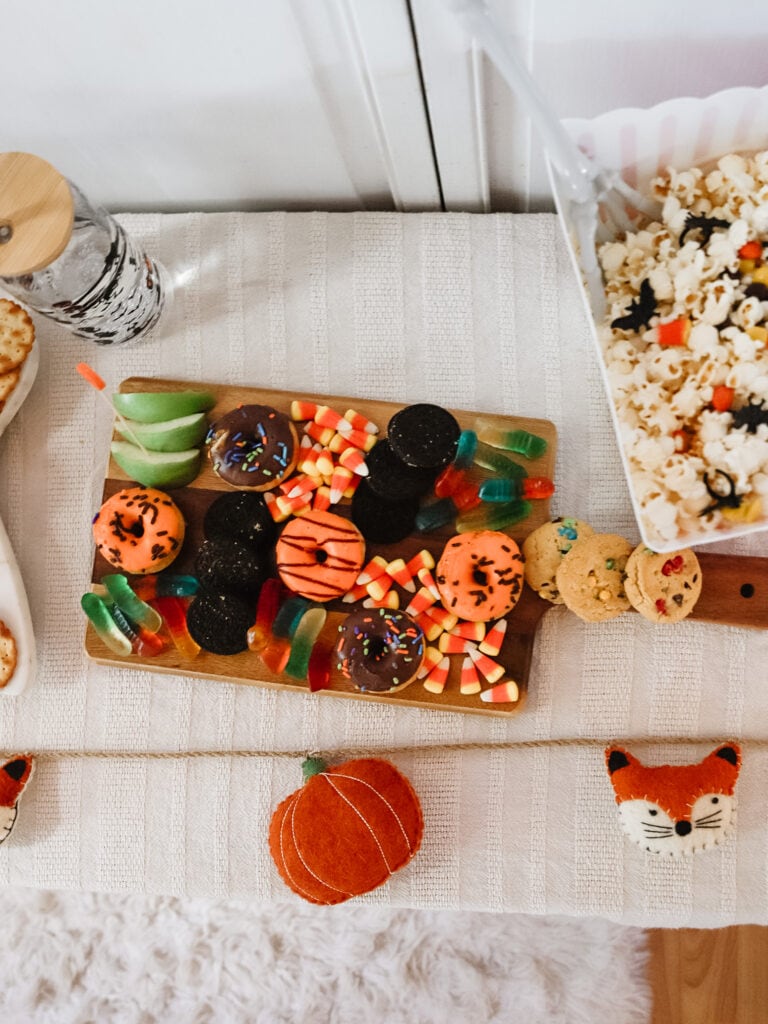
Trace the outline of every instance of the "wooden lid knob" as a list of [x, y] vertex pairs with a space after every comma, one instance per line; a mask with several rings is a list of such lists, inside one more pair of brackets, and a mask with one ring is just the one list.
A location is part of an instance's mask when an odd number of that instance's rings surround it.
[[49, 265], [64, 251], [71, 236], [74, 214], [74, 202], [68, 182], [54, 167], [40, 157], [25, 153], [13, 152], [0, 154], [0, 276], [15, 276], [31, 273]]

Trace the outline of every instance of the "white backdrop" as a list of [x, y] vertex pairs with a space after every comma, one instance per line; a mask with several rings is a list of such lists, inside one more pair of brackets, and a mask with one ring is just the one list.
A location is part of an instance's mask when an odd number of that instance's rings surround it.
[[[3, 5], [5, 46], [0, 74], [5, 100], [0, 133], [0, 149], [38, 152], [112, 209], [154, 210], [227, 209], [439, 209], [441, 199], [433, 152], [447, 209], [522, 210], [549, 206], [549, 192], [527, 120], [494, 70], [474, 54], [442, 0], [220, 0], [215, 5], [198, 0], [132, 0], [131, 4], [97, 4], [90, 0], [31, 0]], [[761, 0], [716, 5], [694, 0], [651, 0], [640, 6], [608, 0], [488, 0], [505, 36], [522, 49], [559, 117], [587, 117], [626, 104], [643, 106], [680, 94], [702, 95], [730, 85], [765, 85], [767, 80], [768, 6]], [[422, 77], [427, 91], [429, 122], [422, 97]]]

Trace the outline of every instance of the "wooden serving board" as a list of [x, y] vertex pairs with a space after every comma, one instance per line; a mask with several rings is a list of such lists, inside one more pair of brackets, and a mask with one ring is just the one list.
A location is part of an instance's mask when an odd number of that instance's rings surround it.
[[[521, 689], [521, 700], [515, 704], [484, 704], [477, 695], [461, 695], [459, 689], [460, 654], [451, 656], [451, 674], [442, 695], [430, 694], [418, 679], [404, 689], [390, 695], [361, 694], [334, 667], [328, 689], [319, 692], [361, 700], [505, 716], [517, 711], [524, 703], [536, 630], [543, 614], [550, 606], [526, 586], [516, 608], [509, 614], [507, 634], [498, 658]], [[257, 655], [248, 651], [232, 656], [216, 655], [203, 651], [193, 660], [182, 660], [173, 646], [155, 658], [119, 658], [107, 648], [88, 624], [85, 643], [88, 655], [99, 663], [304, 692], [308, 684], [269, 672]], [[341, 412], [353, 407], [379, 426], [383, 437], [390, 417], [403, 405], [388, 402], [235, 386], [133, 377], [121, 382], [121, 392], [186, 390], [193, 387], [211, 391], [218, 399], [208, 418], [211, 422], [240, 404], [266, 404], [288, 413], [292, 399], [300, 398], [331, 406]], [[212, 472], [204, 455], [200, 474], [191, 485], [169, 492], [187, 519], [187, 531], [182, 550], [168, 573], [192, 573], [196, 554], [203, 539], [202, 521], [209, 504], [223, 492], [232, 490]], [[550, 421], [452, 410], [462, 428], [472, 429], [480, 416], [505, 430], [525, 429], [548, 440], [548, 449], [540, 459], [525, 463], [530, 475], [554, 478], [556, 451], [556, 429]], [[437, 560], [446, 540], [456, 532], [449, 525], [431, 533], [415, 534], [394, 545], [367, 544], [366, 559], [382, 553], [389, 561], [400, 556], [407, 560], [423, 548], [428, 548]], [[549, 500], [534, 501], [531, 517], [508, 531], [518, 542], [550, 518]], [[328, 616], [321, 638], [332, 639], [345, 615], [356, 606], [335, 601], [327, 604]], [[104, 500], [132, 482], [110, 457], [103, 492]], [[104, 574], [115, 571], [97, 552], [93, 567], [92, 583], [98, 584]], [[349, 515], [348, 499], [331, 509], [342, 515]], [[410, 595], [402, 593], [404, 607]]]
[[[360, 700], [501, 716], [515, 713], [524, 705], [535, 637], [543, 615], [553, 607], [526, 586], [518, 603], [508, 617], [508, 630], [498, 659], [520, 688], [521, 698], [516, 704], [484, 704], [478, 695], [461, 695], [458, 680], [462, 656], [451, 656], [451, 674], [442, 695], [430, 694], [417, 679], [405, 689], [389, 695], [361, 694], [334, 668], [327, 694]], [[703, 580], [702, 594], [689, 618], [716, 624], [768, 629], [768, 559], [714, 554], [698, 550]], [[85, 642], [87, 654], [98, 663], [304, 692], [308, 684], [268, 672], [257, 655], [247, 652], [230, 657], [203, 652], [191, 661], [181, 659], [173, 646], [155, 658], [117, 658], [88, 625]], [[388, 402], [224, 385], [201, 384], [194, 386], [214, 392], [218, 402], [209, 415], [211, 421], [241, 403], [268, 404], [286, 412], [296, 396], [332, 406], [341, 412], [354, 407], [380, 426], [383, 437], [391, 415], [403, 406]], [[168, 571], [174, 573], [192, 572], [196, 553], [203, 539], [202, 519], [211, 501], [229, 489], [212, 471], [205, 457], [200, 474], [190, 486], [170, 492], [187, 520], [187, 533], [181, 553]], [[548, 439], [548, 449], [543, 457], [528, 464], [529, 474], [554, 478], [556, 450], [556, 427], [548, 420], [520, 418], [453, 410], [462, 428], [473, 428], [479, 415], [506, 430], [525, 429]], [[407, 560], [422, 548], [428, 548], [436, 558], [454, 531], [446, 527], [432, 533], [413, 535], [394, 545], [367, 545], [367, 559], [381, 553], [389, 560], [401, 556]], [[186, 382], [135, 377], [123, 381], [121, 391], [184, 390], [193, 386]], [[537, 501], [529, 518], [508, 531], [519, 544], [531, 531], [550, 519], [549, 501]], [[103, 492], [104, 500], [132, 482], [110, 457]], [[327, 604], [329, 615], [321, 637], [330, 638], [352, 606], [338, 601]], [[104, 574], [114, 571], [98, 553], [94, 560], [92, 580], [97, 585]], [[348, 514], [349, 501], [333, 507], [340, 515]]]

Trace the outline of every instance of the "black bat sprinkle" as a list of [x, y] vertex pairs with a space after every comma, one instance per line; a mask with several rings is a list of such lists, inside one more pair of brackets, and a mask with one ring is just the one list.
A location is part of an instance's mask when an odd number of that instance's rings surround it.
[[696, 215], [688, 213], [683, 230], [680, 235], [679, 244], [683, 245], [688, 232], [696, 230], [700, 232], [702, 242], [705, 246], [710, 240], [711, 236], [716, 229], [721, 228], [727, 230], [730, 226], [730, 222], [720, 218], [711, 218], [704, 215]]
[[628, 311], [625, 315], [614, 319], [611, 323], [611, 327], [623, 330], [631, 330], [638, 331], [643, 327], [648, 327], [650, 319], [656, 314], [656, 298], [649, 280], [647, 278], [641, 283], [639, 297], [631, 301]]

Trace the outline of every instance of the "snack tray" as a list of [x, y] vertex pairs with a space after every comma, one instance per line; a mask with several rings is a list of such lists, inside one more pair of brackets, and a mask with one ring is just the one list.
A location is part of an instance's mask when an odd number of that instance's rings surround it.
[[[460, 655], [450, 655], [451, 673], [442, 694], [429, 693], [418, 679], [403, 689], [390, 694], [361, 694], [334, 668], [328, 688], [318, 693], [366, 701], [504, 716], [517, 712], [524, 703], [535, 636], [541, 617], [550, 606], [526, 586], [518, 603], [508, 617], [508, 630], [497, 660], [520, 687], [521, 698], [516, 704], [490, 704], [481, 701], [479, 696], [459, 693]], [[307, 692], [308, 683], [272, 674], [250, 650], [230, 657], [202, 651], [194, 660], [182, 660], [173, 647], [154, 657], [117, 657], [107, 648], [88, 623], [85, 643], [88, 656], [101, 663], [130, 668]], [[352, 407], [377, 424], [383, 437], [390, 417], [403, 405], [387, 402], [236, 386], [134, 377], [120, 383], [120, 391], [165, 391], [197, 388], [213, 392], [217, 403], [208, 415], [211, 422], [240, 404], [266, 404], [288, 414], [293, 398], [330, 406], [342, 413]], [[200, 472], [193, 484], [169, 492], [185, 516], [187, 529], [182, 552], [167, 572], [192, 574], [196, 552], [203, 539], [202, 520], [207, 508], [216, 497], [232, 490], [214, 474], [204, 455]], [[451, 410], [463, 428], [473, 428], [479, 416], [503, 430], [523, 429], [546, 438], [549, 447], [542, 457], [525, 464], [529, 475], [554, 478], [556, 451], [556, 430], [551, 421]], [[366, 544], [366, 560], [380, 553], [390, 561], [400, 556], [408, 560], [424, 547], [430, 550], [437, 560], [446, 540], [456, 532], [450, 525], [430, 533], [414, 534], [395, 545]], [[530, 517], [507, 532], [518, 542], [550, 518], [549, 500], [535, 500]], [[334, 637], [344, 616], [358, 605], [328, 602], [328, 618], [320, 638]], [[132, 482], [110, 457], [106, 472], [103, 501]], [[116, 571], [97, 553], [93, 565], [92, 582], [97, 585], [104, 574]], [[348, 499], [331, 510], [348, 516]]]

